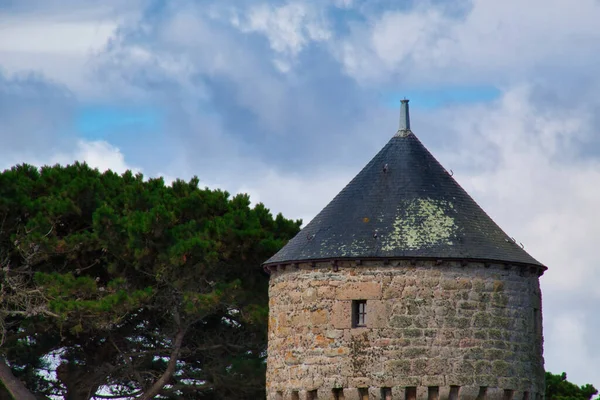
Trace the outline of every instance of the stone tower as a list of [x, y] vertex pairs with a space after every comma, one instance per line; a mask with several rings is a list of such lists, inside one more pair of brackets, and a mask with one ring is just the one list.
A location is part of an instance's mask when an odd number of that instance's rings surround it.
[[407, 101], [402, 102], [400, 128], [388, 143], [339, 194], [289, 243], [263, 265], [270, 273], [270, 308], [267, 383], [267, 400], [364, 400], [465, 399], [540, 400], [544, 393], [544, 381], [541, 294], [538, 280], [546, 268], [528, 254], [509, 236], [500, 229], [426, 149], [410, 130]]

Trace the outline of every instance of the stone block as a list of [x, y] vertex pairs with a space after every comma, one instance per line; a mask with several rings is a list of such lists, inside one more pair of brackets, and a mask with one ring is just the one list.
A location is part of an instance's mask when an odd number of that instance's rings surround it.
[[389, 314], [389, 307], [387, 301], [377, 300], [371, 300], [367, 302], [367, 312], [366, 321], [367, 327], [372, 328], [384, 328], [388, 327], [390, 321]]
[[317, 293], [317, 289], [312, 287], [311, 287], [307, 289], [302, 293], [302, 299], [304, 303], [313, 303], [318, 298]]
[[514, 390], [518, 388], [519, 386], [519, 378], [515, 377], [501, 377], [499, 378], [498, 379], [498, 386], [506, 390], [506, 389], [510, 389]]
[[403, 330], [403, 336], [406, 338], [415, 338], [420, 337], [423, 335], [423, 331], [422, 329], [414, 328], [408, 328]]
[[394, 328], [407, 328], [412, 326], [414, 321], [414, 317], [409, 316], [405, 315], [393, 315], [389, 320], [389, 325]]
[[333, 390], [329, 388], [319, 388], [317, 391], [318, 400], [337, 400], [335, 396], [334, 395]]
[[405, 377], [400, 377], [398, 378], [398, 382], [399, 386], [408, 387], [415, 387], [420, 386], [421, 382], [421, 377], [419, 376], [403, 376]]
[[429, 393], [428, 387], [424, 386], [418, 386], [416, 392], [416, 399], [420, 399], [427, 400], [428, 398], [428, 391]]
[[[429, 376], [438, 376], [443, 377], [443, 374], [448, 371], [448, 363], [446, 359], [442, 358], [429, 358], [426, 373]], [[434, 384], [428, 384], [428, 386], [432, 386]]]
[[320, 299], [334, 299], [335, 297], [335, 288], [328, 285], [326, 286], [321, 286], [317, 287], [317, 297]]
[[410, 374], [411, 368], [411, 364], [410, 360], [400, 359], [395, 360], [389, 360], [385, 362], [384, 367], [384, 371], [389, 374], [400, 377], [401, 376], [405, 376]]
[[382, 397], [382, 391], [380, 387], [369, 387], [368, 392], [369, 396], [369, 400], [387, 400]]
[[350, 387], [361, 388], [368, 388], [370, 385], [370, 379], [366, 377], [354, 377], [348, 379], [348, 384]]
[[392, 397], [393, 399], [397, 399], [404, 400], [406, 396], [406, 391], [404, 386], [395, 386], [393, 387], [392, 388]]
[[341, 301], [334, 303], [331, 318], [331, 324], [334, 328], [339, 329], [350, 329], [352, 326], [352, 318], [351, 309], [352, 305], [351, 301]]
[[[308, 396], [308, 391], [306, 390], [300, 390], [299, 392], [298, 390], [299, 400], [308, 400], [307, 394]], [[294, 397], [293, 395], [292, 398]]]
[[344, 357], [351, 353], [351, 349], [348, 347], [338, 347], [336, 348], [328, 348], [324, 350], [324, 355], [327, 357]]
[[[431, 386], [436, 386], [440, 387], [445, 386], [445, 377], [442, 373], [438, 375], [426, 375], [422, 377], [421, 384], [428, 387]], [[429, 360], [430, 364], [432, 360]]]
[[362, 400], [361, 395], [358, 389], [356, 388], [346, 388], [348, 389], [344, 389], [344, 400]]
[[473, 362], [470, 360], [462, 360], [455, 362], [453, 366], [453, 372], [457, 375], [471, 375], [474, 373], [474, 369]]
[[411, 367], [413, 376], [414, 375], [416, 375], [423, 376], [426, 372], [428, 364], [428, 360], [424, 358], [422, 358], [418, 359], [412, 360]]
[[329, 313], [327, 310], [323, 309], [316, 309], [318, 310], [311, 311], [309, 316], [309, 320], [312, 326], [327, 324], [328, 324], [329, 320]]
[[486, 375], [478, 375], [477, 379], [477, 383], [481, 385], [481, 386], [494, 387], [498, 386], [498, 377], [494, 375], [488, 374]]
[[440, 385], [439, 388], [439, 400], [448, 400], [450, 396], [450, 385], [446, 383], [446, 385]]
[[504, 400], [504, 392], [503, 388], [495, 387], [488, 387], [486, 394], [486, 400]]
[[[339, 375], [334, 376], [326, 377], [323, 380], [323, 387], [326, 388], [344, 388], [348, 386], [347, 382], [347, 378]], [[326, 390], [332, 391], [332, 389], [328, 389]]]
[[508, 375], [510, 365], [506, 362], [502, 360], [496, 360], [492, 362], [492, 374], [493, 374], [500, 377]]
[[480, 392], [480, 386], [476, 386], [472, 385], [474, 386], [465, 386], [460, 388], [459, 394], [459, 398], [462, 399], [470, 399], [474, 400], [477, 399]]
[[336, 289], [336, 297], [340, 300], [359, 300], [382, 299], [382, 285], [378, 282], [349, 282], [341, 285]]
[[387, 285], [383, 291], [382, 296], [383, 299], [397, 299], [402, 297], [404, 289], [404, 284], [401, 284], [393, 282], [391, 284]]

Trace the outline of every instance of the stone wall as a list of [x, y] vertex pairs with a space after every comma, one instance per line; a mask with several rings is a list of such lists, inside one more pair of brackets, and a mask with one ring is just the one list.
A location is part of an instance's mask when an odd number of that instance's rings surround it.
[[[542, 345], [541, 296], [537, 269], [498, 264], [400, 260], [383, 265], [379, 262], [304, 263], [279, 267], [271, 272], [267, 388], [269, 400], [341, 399], [350, 400], [438, 398], [484, 399], [535, 399], [543, 396], [544, 380]], [[352, 300], [367, 300], [366, 327], [352, 327]]]

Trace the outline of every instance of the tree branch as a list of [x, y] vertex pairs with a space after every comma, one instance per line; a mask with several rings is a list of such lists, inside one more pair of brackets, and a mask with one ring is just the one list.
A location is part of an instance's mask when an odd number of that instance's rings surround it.
[[0, 357], [0, 381], [14, 399], [23, 400], [36, 400], [36, 398], [23, 384], [20, 380], [15, 377], [10, 368], [6, 363], [4, 359]]
[[176, 334], [173, 347], [168, 364], [166, 369], [159, 379], [142, 395], [135, 400], [148, 400], [152, 399], [161, 392], [163, 388], [169, 381], [174, 373], [181, 348], [186, 331], [186, 329], [182, 328]]

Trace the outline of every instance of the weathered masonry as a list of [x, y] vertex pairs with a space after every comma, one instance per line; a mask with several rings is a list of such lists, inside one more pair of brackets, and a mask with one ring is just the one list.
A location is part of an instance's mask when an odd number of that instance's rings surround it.
[[534, 400], [543, 398], [544, 380], [541, 294], [538, 280], [546, 268], [528, 254], [496, 225], [423, 146], [410, 129], [407, 99], [402, 102], [400, 129], [388, 143], [348, 185], [294, 239], [264, 264], [271, 275], [267, 391], [268, 400], [368, 400], [463, 399]]

